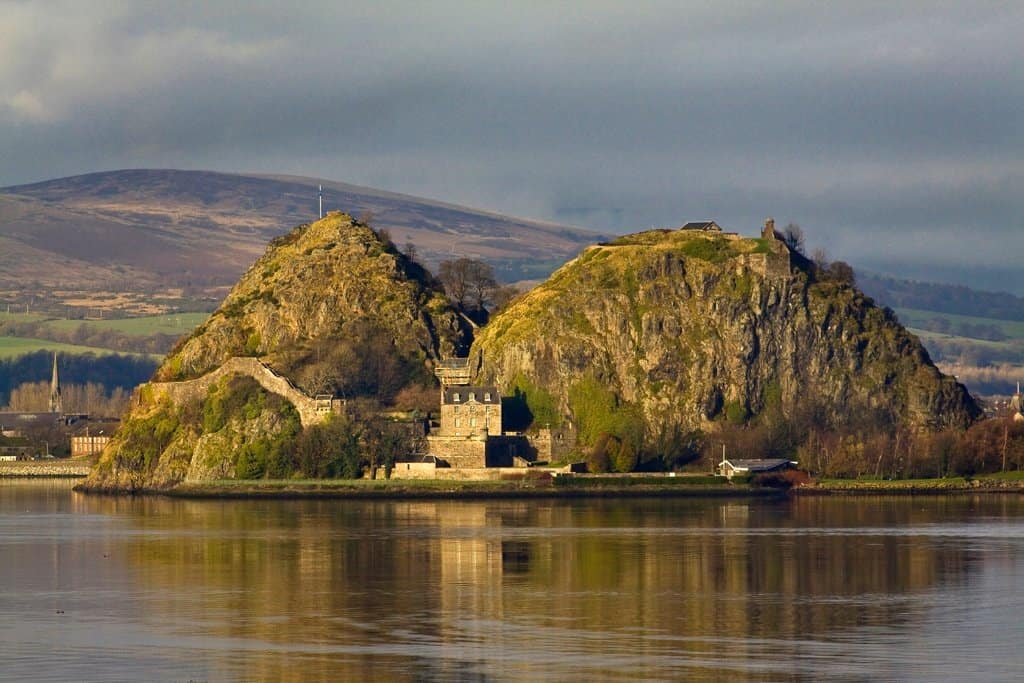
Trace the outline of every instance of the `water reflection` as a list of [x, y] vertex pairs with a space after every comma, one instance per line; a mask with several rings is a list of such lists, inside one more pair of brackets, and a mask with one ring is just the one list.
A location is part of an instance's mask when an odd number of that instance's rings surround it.
[[[59, 680], [73, 670], [85, 678], [412, 680], [617, 678], [767, 680], [838, 678], [957, 679], [956, 672], [975, 671], [992, 679], [1024, 673], [1014, 644], [1024, 633], [1017, 617], [1024, 580], [1024, 506], [1018, 496], [928, 498], [807, 498], [781, 502], [676, 500], [479, 502], [197, 501], [85, 497], [60, 487], [0, 484], [0, 554], [19, 561], [0, 563], [0, 621], [29, 623], [28, 630], [0, 626], [0, 649], [11, 654], [9, 671], [36, 671], [43, 660]], [[52, 639], [57, 628], [68, 647], [65, 655], [46, 661], [30, 636]], [[975, 624], [971, 635], [962, 634], [963, 623]]]

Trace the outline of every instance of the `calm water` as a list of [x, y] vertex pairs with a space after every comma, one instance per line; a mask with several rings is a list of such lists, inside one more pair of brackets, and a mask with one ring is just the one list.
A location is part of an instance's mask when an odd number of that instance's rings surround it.
[[73, 494], [68, 483], [0, 480], [0, 678], [70, 680], [681, 680], [1024, 680], [1024, 498], [1015, 495], [937, 498], [822, 498], [783, 502], [670, 500], [483, 502], [202, 501], [98, 498]]

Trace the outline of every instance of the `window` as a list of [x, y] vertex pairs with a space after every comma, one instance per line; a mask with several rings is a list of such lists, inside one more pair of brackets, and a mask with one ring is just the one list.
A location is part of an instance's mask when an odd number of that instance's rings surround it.
[[459, 428], [460, 426], [460, 420], [461, 419], [457, 418], [454, 420], [454, 424], [455, 428]]
[[470, 426], [472, 427], [476, 427], [477, 423], [477, 422], [476, 418], [471, 418], [470, 421]]
[[456, 404], [453, 408], [453, 412], [457, 414], [458, 414], [459, 410], [459, 406], [457, 405]]
[[458, 392], [454, 392], [456, 393], [453, 393], [452, 398], [453, 402], [459, 402], [460, 400], [460, 395]]
[[490, 402], [491, 400], [491, 396], [490, 392], [485, 392], [484, 397], [484, 401], [486, 402]]
[[468, 398], [469, 401], [475, 401], [476, 399], [475, 393], [474, 392], [470, 392]]

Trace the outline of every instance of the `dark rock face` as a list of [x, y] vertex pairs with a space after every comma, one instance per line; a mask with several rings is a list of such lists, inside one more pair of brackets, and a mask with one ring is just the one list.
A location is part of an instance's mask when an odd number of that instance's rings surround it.
[[641, 233], [589, 249], [493, 319], [478, 335], [472, 350], [479, 381], [522, 390], [528, 402], [553, 405], [558, 419], [593, 421], [592, 387], [602, 387], [611, 393], [610, 411], [633, 414], [648, 435], [673, 425], [686, 429], [714, 429], [714, 421], [726, 416], [756, 416], [770, 401], [780, 401], [785, 413], [813, 407], [837, 423], [862, 419], [866, 415], [925, 430], [967, 425], [980, 411], [963, 386], [936, 370], [918, 339], [906, 331], [888, 310], [879, 308], [854, 287], [835, 281], [815, 282], [810, 270], [789, 264], [801, 260], [778, 241], [682, 230]]

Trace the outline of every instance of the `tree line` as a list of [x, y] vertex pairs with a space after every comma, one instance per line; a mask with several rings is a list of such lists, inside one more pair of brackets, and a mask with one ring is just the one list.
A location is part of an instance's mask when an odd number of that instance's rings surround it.
[[0, 336], [41, 339], [60, 343], [99, 348], [130, 353], [140, 353], [164, 355], [174, 346], [180, 335], [160, 333], [149, 335], [131, 335], [93, 325], [82, 323], [72, 330], [61, 330], [53, 327], [42, 321], [17, 321], [9, 320], [0, 322]]
[[[157, 362], [147, 357], [115, 354], [105, 355], [60, 353], [58, 357], [58, 368], [62, 385], [99, 385], [109, 398], [117, 388], [129, 393], [137, 385], [149, 380], [157, 368]], [[6, 405], [10, 403], [13, 390], [21, 385], [42, 382], [46, 383], [48, 400], [53, 357], [53, 352], [43, 350], [12, 358], [0, 360], [0, 405]]]
[[[127, 408], [131, 394], [131, 389], [118, 387], [109, 390], [100, 383], [90, 382], [83, 384], [61, 384], [61, 400], [64, 413], [87, 414], [91, 416], [116, 418], [121, 416]], [[50, 383], [45, 381], [20, 384], [11, 390], [7, 405], [0, 410], [19, 412], [45, 412], [49, 411]]]
[[1024, 321], [1024, 298], [1007, 293], [993, 292], [972, 289], [967, 286], [913, 281], [873, 275], [861, 277], [861, 288], [869, 295], [887, 306], [919, 309], [944, 313], [1013, 321]]

